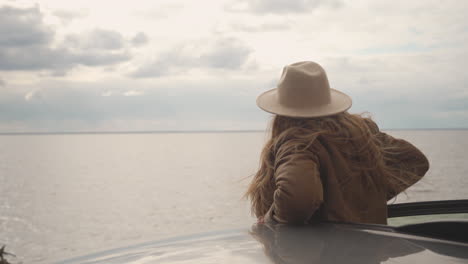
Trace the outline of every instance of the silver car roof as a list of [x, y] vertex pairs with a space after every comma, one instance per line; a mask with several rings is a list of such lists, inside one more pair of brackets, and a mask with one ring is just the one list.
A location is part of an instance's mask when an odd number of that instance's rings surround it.
[[92, 264], [139, 264], [162, 263], [174, 264], [207, 263], [313, 263], [329, 264], [344, 263], [348, 264], [359, 263], [468, 263], [468, 243], [457, 242], [399, 233], [390, 227], [377, 225], [323, 223], [310, 226], [294, 226], [258, 224], [247, 230], [232, 230], [194, 235], [141, 244], [124, 248], [116, 249], [58, 262], [62, 264], [74, 264], [79, 263]]

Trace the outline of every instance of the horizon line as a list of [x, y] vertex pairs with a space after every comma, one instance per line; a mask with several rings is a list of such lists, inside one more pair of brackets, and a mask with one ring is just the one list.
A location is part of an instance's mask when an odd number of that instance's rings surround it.
[[[63, 135], [86, 134], [172, 134], [195, 133], [245, 133], [266, 132], [266, 129], [259, 130], [253, 129], [249, 129], [247, 130], [151, 130], [129, 131], [58, 131], [40, 132], [36, 131], [30, 132], [0, 132], [0, 136], [7, 135]], [[468, 128], [381, 128], [380, 131], [420, 131], [422, 130], [433, 131], [464, 130], [468, 130]]]

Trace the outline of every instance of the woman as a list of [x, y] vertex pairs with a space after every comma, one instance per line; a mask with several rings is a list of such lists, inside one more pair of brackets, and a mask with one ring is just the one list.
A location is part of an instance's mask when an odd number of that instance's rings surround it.
[[387, 202], [423, 177], [429, 166], [427, 159], [416, 147], [401, 139], [396, 139], [379, 131], [378, 126], [369, 118], [351, 114], [346, 111], [352, 106], [350, 97], [336, 90], [330, 88], [326, 74], [321, 66], [313, 62], [299, 62], [285, 67], [277, 88], [261, 94], [257, 100], [257, 105], [265, 111], [275, 114], [272, 125], [271, 138], [265, 145], [261, 155], [261, 164], [248, 189], [246, 195], [252, 201], [252, 210], [260, 221], [269, 221], [292, 224], [303, 224], [318, 221], [329, 221], [386, 224], [387, 218]]

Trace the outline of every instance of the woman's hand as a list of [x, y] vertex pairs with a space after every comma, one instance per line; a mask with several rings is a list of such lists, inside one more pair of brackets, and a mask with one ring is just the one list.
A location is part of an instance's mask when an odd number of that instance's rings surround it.
[[264, 224], [265, 223], [264, 216], [260, 216], [262, 217], [258, 217], [257, 222], [257, 224]]

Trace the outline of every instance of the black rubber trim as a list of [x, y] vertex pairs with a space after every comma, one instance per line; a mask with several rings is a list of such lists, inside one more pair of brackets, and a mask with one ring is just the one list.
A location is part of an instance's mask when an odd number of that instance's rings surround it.
[[444, 221], [439, 221], [437, 222], [433, 222], [414, 224], [407, 225], [401, 226], [396, 228], [396, 231], [404, 233], [435, 238], [448, 240], [460, 242], [464, 243], [468, 243], [468, 222]]
[[468, 213], [468, 200], [450, 200], [438, 201], [420, 202], [408, 203], [394, 204], [388, 205], [388, 217], [391, 218], [395, 217], [412, 216], [420, 215], [443, 214]]

